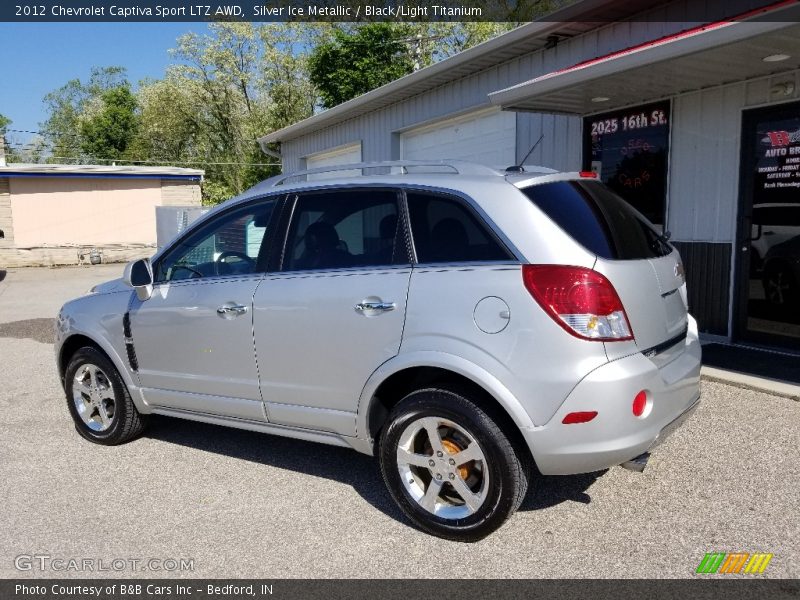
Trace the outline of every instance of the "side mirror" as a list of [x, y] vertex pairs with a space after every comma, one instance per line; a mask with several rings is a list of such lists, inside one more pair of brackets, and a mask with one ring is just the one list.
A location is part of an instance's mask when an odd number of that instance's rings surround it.
[[125, 284], [135, 289], [138, 299], [143, 302], [149, 299], [152, 295], [154, 278], [151, 264], [149, 259], [140, 259], [131, 262], [126, 265], [123, 275], [123, 280]]

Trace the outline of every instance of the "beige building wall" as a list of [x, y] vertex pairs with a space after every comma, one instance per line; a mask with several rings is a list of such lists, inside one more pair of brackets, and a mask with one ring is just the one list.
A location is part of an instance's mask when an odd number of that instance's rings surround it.
[[6, 237], [0, 240], [0, 268], [24, 266], [70, 264], [88, 261], [90, 249], [101, 250], [103, 262], [119, 262], [152, 255], [156, 248], [156, 206], [198, 206], [202, 203], [199, 182], [153, 178], [16, 177], [0, 179], [0, 226]]
[[159, 179], [85, 178], [31, 178], [10, 178], [11, 203], [15, 245], [19, 248], [42, 246], [123, 244], [156, 244], [155, 207], [161, 204], [161, 185]]

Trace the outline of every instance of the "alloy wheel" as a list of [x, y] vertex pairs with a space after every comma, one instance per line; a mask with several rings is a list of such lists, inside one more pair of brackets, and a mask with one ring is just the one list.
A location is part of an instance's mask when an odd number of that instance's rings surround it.
[[107, 430], [111, 427], [116, 411], [117, 402], [116, 395], [110, 380], [104, 371], [95, 365], [87, 363], [79, 367], [73, 378], [72, 387], [72, 397], [78, 415], [86, 426], [96, 432], [102, 432]]
[[449, 519], [460, 519], [470, 516], [480, 509], [487, 497], [490, 478], [487, 461], [482, 450], [473, 435], [452, 420], [436, 417], [424, 417], [411, 422], [402, 432], [397, 447], [397, 465], [405, 490], [424, 510], [438, 517]]

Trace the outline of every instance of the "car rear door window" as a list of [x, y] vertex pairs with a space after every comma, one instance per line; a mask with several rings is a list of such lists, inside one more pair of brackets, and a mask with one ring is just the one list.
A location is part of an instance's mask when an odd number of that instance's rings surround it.
[[490, 232], [486, 226], [460, 199], [425, 192], [407, 192], [407, 199], [412, 232], [418, 263], [503, 261], [513, 259], [511, 255]]
[[405, 234], [399, 216], [398, 192], [390, 190], [336, 190], [302, 194], [298, 196], [289, 230], [282, 271], [296, 271], [381, 266], [409, 263], [405, 240]]
[[672, 248], [653, 225], [624, 200], [599, 181], [561, 181], [530, 186], [522, 190], [531, 201], [576, 241], [588, 250], [604, 259], [629, 260], [654, 258], [668, 255], [672, 252]]

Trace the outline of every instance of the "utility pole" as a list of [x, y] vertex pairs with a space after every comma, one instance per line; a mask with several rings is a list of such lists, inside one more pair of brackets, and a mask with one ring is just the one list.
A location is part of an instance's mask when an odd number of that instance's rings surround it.
[[412, 50], [413, 64], [413, 70], [417, 71], [421, 68], [422, 64], [422, 37], [421, 33], [417, 33], [413, 42]]

